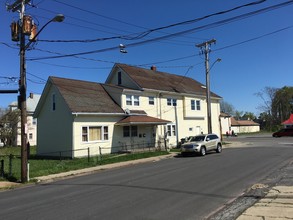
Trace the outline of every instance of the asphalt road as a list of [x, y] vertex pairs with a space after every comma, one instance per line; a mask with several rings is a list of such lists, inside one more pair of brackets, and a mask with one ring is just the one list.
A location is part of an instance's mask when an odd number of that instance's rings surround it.
[[[248, 137], [231, 138], [231, 148], [225, 148], [221, 154], [211, 153], [203, 157], [177, 157], [156, 162], [148, 163], [102, 171], [94, 174], [72, 178], [47, 184], [42, 184], [0, 193], [0, 219], [11, 219], [108, 219], [130, 220], [134, 219], [171, 220], [203, 219], [233, 200], [256, 183], [261, 183], [269, 178], [292, 160], [293, 150], [293, 138]], [[233, 141], [249, 143], [242, 147], [232, 148]]]

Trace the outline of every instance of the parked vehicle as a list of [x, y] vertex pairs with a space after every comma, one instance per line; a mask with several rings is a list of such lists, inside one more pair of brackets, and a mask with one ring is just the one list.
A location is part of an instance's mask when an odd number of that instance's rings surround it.
[[220, 138], [215, 134], [203, 134], [201, 135], [193, 136], [189, 141], [189, 142], [182, 144], [181, 149], [181, 154], [183, 155], [192, 153], [196, 153], [202, 155], [200, 156], [205, 156], [207, 151], [216, 151], [217, 153], [221, 153], [222, 151], [222, 144]]
[[289, 136], [293, 136], [293, 128], [285, 128], [283, 129], [282, 129], [278, 131], [273, 133], [272, 136], [275, 137]]

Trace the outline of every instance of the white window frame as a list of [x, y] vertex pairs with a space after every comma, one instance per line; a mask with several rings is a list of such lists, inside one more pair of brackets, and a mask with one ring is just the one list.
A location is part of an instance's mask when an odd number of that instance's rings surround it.
[[155, 101], [154, 96], [149, 96], [149, 105], [154, 105], [155, 103]]
[[201, 101], [200, 100], [196, 100], [196, 110], [200, 111], [201, 109]]
[[201, 110], [201, 104], [200, 100], [196, 100], [192, 99], [191, 102], [191, 110], [192, 110], [196, 111], [194, 110], [199, 111]]
[[171, 98], [167, 98], [167, 105], [170, 106], [177, 106], [177, 99]]
[[126, 95], [126, 105], [131, 106], [138, 106], [140, 105], [140, 101], [139, 99], [140, 97], [136, 95]]
[[165, 132], [167, 133], [167, 137], [171, 137], [176, 136], [176, 124], [167, 124], [165, 127]]
[[[81, 139], [83, 143], [96, 142], [100, 142], [109, 141], [109, 126], [105, 125], [100, 125], [94, 126], [95, 125], [91, 126], [82, 126], [81, 129]], [[100, 128], [101, 130], [100, 139], [94, 140], [90, 140], [89, 131], [90, 128]], [[84, 129], [86, 129], [85, 133], [84, 130]]]

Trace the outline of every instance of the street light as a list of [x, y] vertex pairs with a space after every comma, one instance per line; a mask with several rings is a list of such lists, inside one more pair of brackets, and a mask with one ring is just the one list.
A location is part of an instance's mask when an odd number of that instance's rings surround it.
[[206, 63], [206, 91], [207, 107], [208, 130], [208, 133], [212, 133], [212, 129], [211, 112], [211, 108], [210, 91], [210, 71], [216, 63], [221, 61], [221, 60], [219, 57], [216, 61], [215, 60], [209, 69], [209, 61], [207, 58]]
[[18, 102], [20, 106], [19, 105], [21, 112], [21, 180], [23, 183], [28, 181], [28, 170], [27, 137], [27, 117], [26, 94], [26, 74], [25, 55], [25, 51], [36, 38], [49, 23], [54, 22], [61, 22], [64, 20], [64, 16], [61, 14], [57, 15], [52, 19], [45, 24], [40, 30], [31, 40], [26, 46], [25, 43], [25, 35], [23, 31], [24, 21], [24, 9], [22, 9], [22, 12], [20, 18], [20, 84], [19, 91], [20, 93]]

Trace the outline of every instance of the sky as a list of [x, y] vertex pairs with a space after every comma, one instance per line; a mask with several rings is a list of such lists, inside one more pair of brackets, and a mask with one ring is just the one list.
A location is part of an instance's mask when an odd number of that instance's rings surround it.
[[[126, 0], [122, 1], [114, 0], [73, 0], [69, 1], [61, 0], [30, 0], [31, 6], [27, 5], [25, 13], [31, 16], [37, 25], [39, 30], [58, 14], [63, 14], [66, 19], [62, 22], [51, 22], [39, 33], [37, 43], [31, 44], [26, 52], [27, 82], [27, 97], [30, 93], [41, 94], [49, 76], [83, 80], [104, 83], [114, 64], [123, 63], [149, 69], [154, 64], [159, 71], [190, 77], [204, 84], [206, 83], [204, 56], [197, 45], [212, 39], [216, 39], [216, 44], [211, 45], [209, 54], [210, 74], [210, 90], [222, 97], [224, 101], [230, 104], [238, 111], [246, 112], [261, 113], [258, 107], [264, 104], [263, 100], [255, 94], [267, 87], [281, 88], [285, 86], [293, 86], [293, 0], [241, 0], [234, 1], [194, 0], [169, 1], [165, 0]], [[11, 41], [10, 22], [19, 20], [19, 12], [6, 11], [6, 4], [10, 5], [16, 1], [0, 0], [0, 90], [17, 89], [20, 70], [19, 57], [19, 43]], [[17, 94], [0, 94], [0, 108], [7, 108], [10, 103], [17, 100]], [[120, 53], [119, 44], [125, 45], [126, 53]], [[222, 62], [215, 62], [219, 57]]]

